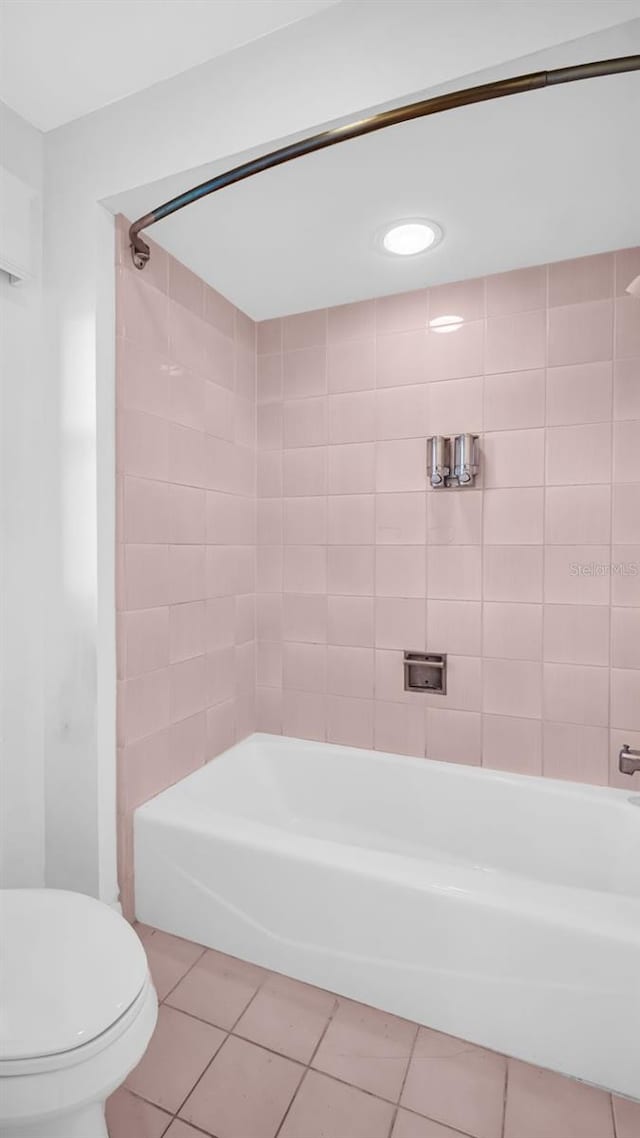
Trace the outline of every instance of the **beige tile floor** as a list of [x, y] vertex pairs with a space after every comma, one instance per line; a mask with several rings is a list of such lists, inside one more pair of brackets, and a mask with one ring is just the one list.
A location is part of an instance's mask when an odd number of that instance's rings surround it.
[[138, 925], [161, 1002], [157, 1030], [141, 1063], [107, 1105], [109, 1138], [410, 1138], [640, 1138], [640, 1105], [525, 1064], [155, 930]]

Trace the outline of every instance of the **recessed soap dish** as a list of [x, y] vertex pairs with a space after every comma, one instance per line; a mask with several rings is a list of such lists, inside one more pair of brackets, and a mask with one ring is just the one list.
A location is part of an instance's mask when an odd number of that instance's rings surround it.
[[404, 651], [404, 687], [405, 691], [446, 694], [446, 654]]

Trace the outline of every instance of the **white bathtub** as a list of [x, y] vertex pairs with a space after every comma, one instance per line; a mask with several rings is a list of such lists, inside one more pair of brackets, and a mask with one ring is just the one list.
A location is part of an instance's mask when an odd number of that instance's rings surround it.
[[265, 735], [254, 735], [137, 810], [135, 822], [136, 914], [141, 921], [505, 1053], [640, 1099], [640, 802], [629, 793]]

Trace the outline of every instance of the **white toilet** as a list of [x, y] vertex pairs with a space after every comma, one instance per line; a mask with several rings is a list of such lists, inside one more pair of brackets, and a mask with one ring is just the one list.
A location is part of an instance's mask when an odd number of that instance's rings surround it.
[[107, 1138], [104, 1110], [105, 1099], [121, 1084], [145, 1052], [157, 1019], [157, 1000], [142, 946], [133, 929], [113, 909], [86, 896], [62, 890], [0, 890], [0, 1135], [4, 1138]]

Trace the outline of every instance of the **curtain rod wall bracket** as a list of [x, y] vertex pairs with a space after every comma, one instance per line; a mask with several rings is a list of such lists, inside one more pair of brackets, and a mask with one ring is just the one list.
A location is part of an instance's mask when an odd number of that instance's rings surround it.
[[259, 173], [303, 156], [394, 125], [455, 108], [570, 82], [640, 70], [640, 54], [597, 61], [517, 76], [451, 92], [382, 112], [308, 137], [251, 160], [214, 177], [171, 199], [134, 222], [129, 231], [132, 260], [137, 269], [143, 270], [151, 257], [151, 248], [140, 236], [140, 231], [207, 195]]

